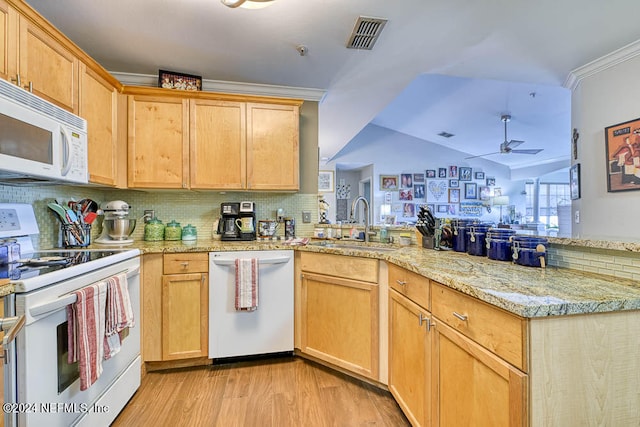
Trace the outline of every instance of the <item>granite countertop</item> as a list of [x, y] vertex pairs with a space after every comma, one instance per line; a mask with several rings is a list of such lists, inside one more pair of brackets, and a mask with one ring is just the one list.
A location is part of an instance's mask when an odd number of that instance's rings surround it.
[[[199, 240], [190, 244], [179, 242], [137, 242], [133, 245], [144, 253], [288, 249], [374, 258], [390, 262], [417, 273], [469, 295], [523, 317], [530, 318], [549, 316], [594, 313], [640, 309], [640, 282], [631, 280], [557, 267], [535, 268], [449, 251], [436, 251], [414, 246], [403, 247], [390, 245], [341, 242], [350, 248], [323, 246], [312, 244], [304, 246], [288, 246], [281, 242], [222, 242], [218, 240]], [[362, 246], [363, 250], [355, 248]]]
[[[390, 245], [349, 242], [348, 249], [338, 245], [331, 247], [312, 244], [301, 246], [290, 246], [281, 241], [267, 242], [226, 242], [210, 239], [198, 240], [194, 242], [170, 241], [153, 242], [137, 241], [125, 248], [138, 248], [142, 254], [159, 253], [290, 249], [303, 251], [375, 258], [390, 262], [417, 273], [464, 293], [523, 317], [534, 318], [549, 316], [608, 312], [640, 309], [640, 282], [632, 280], [556, 267], [539, 268], [525, 267], [506, 262], [449, 251], [436, 251], [414, 246], [403, 247]], [[13, 293], [13, 284], [0, 284], [0, 296]], [[92, 245], [92, 249], [104, 249], [104, 246]]]

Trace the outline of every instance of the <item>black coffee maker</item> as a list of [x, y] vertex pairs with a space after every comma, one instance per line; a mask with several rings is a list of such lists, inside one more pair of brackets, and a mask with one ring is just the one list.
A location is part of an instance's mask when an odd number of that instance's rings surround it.
[[221, 217], [218, 226], [218, 232], [221, 236], [221, 240], [226, 241], [247, 241], [256, 240], [256, 223], [255, 206], [254, 202], [246, 201], [241, 202], [226, 202], [221, 204]]

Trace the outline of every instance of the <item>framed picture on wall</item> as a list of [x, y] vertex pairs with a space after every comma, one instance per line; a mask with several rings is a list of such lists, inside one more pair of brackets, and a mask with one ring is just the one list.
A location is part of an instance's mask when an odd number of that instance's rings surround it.
[[447, 169], [445, 168], [439, 168], [438, 171], [438, 177], [441, 178], [446, 178], [447, 176]]
[[459, 181], [456, 179], [450, 179], [449, 182], [449, 187], [455, 188], [459, 187]]
[[485, 179], [485, 175], [484, 172], [475, 172], [475, 179], [480, 179], [484, 180]]
[[389, 191], [393, 191], [398, 190], [398, 175], [380, 175], [380, 189], [382, 190]]
[[334, 171], [319, 171], [318, 180], [318, 192], [334, 192]]
[[448, 193], [448, 202], [451, 203], [459, 203], [460, 201], [460, 189], [458, 188], [449, 188]]
[[576, 200], [580, 198], [580, 164], [574, 164], [570, 169], [570, 188], [571, 200]]
[[472, 179], [472, 168], [466, 167], [460, 167], [459, 170], [459, 175], [458, 179], [461, 181], [471, 181]]
[[465, 183], [465, 199], [477, 199], [477, 184], [475, 183]]
[[426, 170], [426, 178], [428, 179], [432, 178], [436, 178], [436, 170]]
[[496, 182], [494, 177], [489, 177], [487, 178], [486, 179], [486, 185], [489, 186], [495, 186]]
[[425, 175], [422, 173], [414, 173], [413, 176], [414, 185], [417, 183], [424, 183], [425, 181]]
[[449, 166], [449, 175], [448, 173], [449, 178], [457, 178], [458, 176], [458, 167], [456, 166]]
[[608, 192], [612, 192], [640, 190], [640, 178], [636, 177], [637, 170], [640, 175], [640, 165], [637, 164], [637, 153], [640, 146], [640, 118], [610, 126], [605, 128], [605, 146], [607, 174], [607, 188]]

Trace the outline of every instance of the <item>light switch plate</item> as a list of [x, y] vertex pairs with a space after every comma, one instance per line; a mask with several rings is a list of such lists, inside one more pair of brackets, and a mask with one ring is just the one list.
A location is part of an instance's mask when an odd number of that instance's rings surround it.
[[310, 223], [311, 221], [311, 212], [307, 211], [302, 211], [302, 222], [305, 223]]

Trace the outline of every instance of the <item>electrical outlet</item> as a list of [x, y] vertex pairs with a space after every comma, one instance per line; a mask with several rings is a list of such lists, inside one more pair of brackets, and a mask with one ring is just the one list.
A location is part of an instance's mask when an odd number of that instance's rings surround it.
[[155, 210], [144, 210], [144, 222], [147, 223], [150, 219], [155, 217]]
[[581, 223], [580, 222], [580, 214], [579, 210], [576, 210], [574, 214], [574, 222], [577, 224]]
[[276, 215], [277, 217], [277, 222], [279, 223], [283, 223], [284, 221], [284, 211], [282, 208], [278, 208], [277, 211]]
[[302, 211], [302, 222], [305, 223], [310, 223], [311, 221], [311, 212], [309, 211]]

